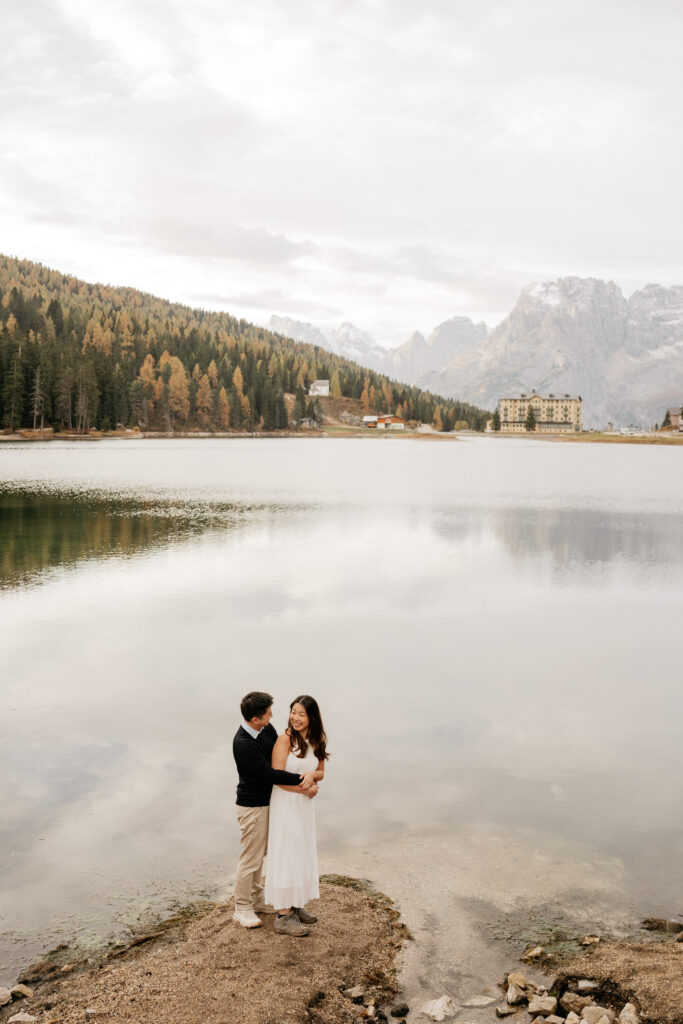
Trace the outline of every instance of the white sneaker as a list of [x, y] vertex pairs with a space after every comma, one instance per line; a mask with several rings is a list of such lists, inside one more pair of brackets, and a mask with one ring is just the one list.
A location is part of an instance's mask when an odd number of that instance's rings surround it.
[[252, 910], [235, 910], [232, 920], [246, 928], [256, 928], [262, 926], [262, 922]]

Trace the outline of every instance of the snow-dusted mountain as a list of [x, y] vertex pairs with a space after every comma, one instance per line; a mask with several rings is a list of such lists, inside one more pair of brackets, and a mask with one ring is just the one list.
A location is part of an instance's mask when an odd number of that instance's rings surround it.
[[493, 410], [501, 396], [531, 391], [577, 394], [583, 398], [583, 421], [586, 426], [603, 426], [609, 421], [620, 427], [631, 423], [646, 426], [662, 420], [665, 408], [683, 403], [683, 285], [666, 288], [652, 283], [626, 299], [617, 284], [590, 278], [567, 277], [528, 285], [522, 292], [513, 310], [493, 331], [465, 317], [454, 317], [438, 325], [426, 339], [418, 331], [394, 351], [382, 348], [367, 333], [347, 323], [326, 335], [313, 325], [278, 317], [271, 318], [269, 328], [299, 340], [313, 342], [402, 381]]
[[421, 376], [433, 370], [441, 370], [455, 357], [473, 348], [489, 331], [484, 323], [475, 324], [468, 317], [456, 316], [437, 326], [427, 339], [417, 331], [404, 343], [397, 348], [390, 350], [378, 344], [370, 334], [349, 322], [342, 323], [338, 328], [324, 332], [314, 324], [273, 315], [267, 324], [268, 329], [299, 341], [317, 345], [406, 383], [416, 383]]
[[444, 368], [450, 361], [463, 353], [471, 350], [488, 335], [488, 327], [483, 323], [476, 324], [468, 317], [456, 316], [437, 326], [426, 340], [420, 332], [414, 332], [406, 342], [388, 353], [386, 372], [397, 379], [409, 383], [416, 383], [424, 374]]
[[344, 322], [337, 329], [330, 332], [328, 336], [338, 353], [344, 357], [384, 373], [384, 364], [387, 354], [387, 350], [378, 344], [369, 333], [348, 322]]
[[267, 329], [274, 332], [301, 342], [319, 346], [333, 352], [337, 352], [323, 332], [313, 324], [295, 320], [291, 318], [273, 315], [267, 325]]
[[609, 421], [621, 426], [631, 422], [645, 426], [661, 420], [667, 406], [680, 405], [683, 400], [683, 288], [650, 285], [626, 299], [615, 283], [571, 277], [532, 284], [523, 290], [512, 313], [473, 349], [455, 358], [441, 372], [424, 375], [418, 383], [435, 391], [493, 409], [501, 395], [531, 391], [579, 394], [583, 397], [583, 419], [585, 426], [602, 426]]
[[267, 324], [268, 329], [298, 341], [320, 346], [329, 351], [381, 372], [385, 372], [384, 367], [387, 351], [374, 340], [369, 333], [348, 322], [344, 322], [337, 328], [325, 333], [318, 327], [310, 323], [273, 315]]

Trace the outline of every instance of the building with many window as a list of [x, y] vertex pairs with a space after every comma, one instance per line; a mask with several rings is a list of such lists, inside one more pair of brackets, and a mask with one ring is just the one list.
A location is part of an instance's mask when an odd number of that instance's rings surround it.
[[540, 433], [581, 432], [581, 414], [582, 402], [581, 397], [572, 397], [567, 394], [537, 394], [535, 390], [527, 394], [511, 397], [501, 397], [498, 407], [501, 432], [526, 432], [530, 408], [533, 412], [535, 423], [534, 431]]

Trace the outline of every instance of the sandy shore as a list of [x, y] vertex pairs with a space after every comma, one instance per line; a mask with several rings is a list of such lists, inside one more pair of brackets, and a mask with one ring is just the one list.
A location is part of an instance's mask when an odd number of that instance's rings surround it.
[[[121, 947], [108, 948], [79, 961], [73, 949], [63, 944], [43, 960], [26, 968], [17, 980], [30, 987], [0, 1010], [2, 1024], [18, 1013], [28, 1013], [26, 1024], [82, 1024], [83, 1020], [111, 1024], [352, 1024], [365, 1020], [427, 1020], [420, 1012], [424, 1001], [410, 984], [410, 962], [415, 944], [390, 900], [362, 881], [331, 875], [334, 881], [321, 884], [321, 899], [309, 907], [319, 918], [307, 938], [293, 939], [273, 933], [273, 917], [264, 915], [262, 928], [247, 931], [232, 922], [232, 903], [208, 904], [176, 915]], [[594, 980], [593, 1001], [618, 1013], [628, 1001], [636, 1006], [641, 1024], [683, 1024], [683, 945], [674, 934], [651, 934], [648, 941], [602, 939], [579, 956], [572, 956], [564, 940], [549, 945], [537, 966], [522, 965], [523, 942], [514, 956], [506, 942], [506, 970], [486, 984], [479, 980], [467, 999], [436, 970], [425, 970], [422, 980], [431, 999], [454, 994], [454, 1024], [497, 1021], [496, 1006], [505, 1006], [503, 975], [518, 971], [557, 995], [577, 989], [578, 979]], [[472, 980], [466, 947], [450, 963], [451, 976]], [[513, 1022], [529, 1024], [529, 1012], [525, 1005], [515, 1007]], [[360, 985], [354, 1000], [347, 990]], [[558, 1007], [561, 1018], [567, 1011]]]
[[113, 1024], [264, 1024], [305, 1021], [315, 1024], [348, 1024], [363, 1010], [341, 991], [359, 984], [365, 987], [366, 998], [390, 1008], [395, 991], [395, 958], [405, 938], [391, 901], [365, 887], [358, 891], [341, 884], [322, 884], [321, 899], [308, 907], [319, 916], [308, 937], [296, 939], [274, 933], [272, 916], [264, 916], [264, 927], [247, 931], [232, 921], [232, 903], [210, 905], [193, 915], [180, 915], [162, 925], [148, 940], [71, 967], [69, 950], [63, 947], [43, 961], [24, 970], [20, 979], [33, 990], [33, 996], [14, 1001], [0, 1011], [2, 1021], [23, 1010], [43, 1024], [81, 1024], [85, 1019]]

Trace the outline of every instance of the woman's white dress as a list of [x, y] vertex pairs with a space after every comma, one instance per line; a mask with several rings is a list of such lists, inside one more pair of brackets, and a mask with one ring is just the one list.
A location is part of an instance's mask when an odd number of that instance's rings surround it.
[[[270, 804], [265, 893], [265, 901], [278, 909], [304, 906], [308, 900], [319, 898], [319, 889], [315, 813], [316, 798], [311, 799], [298, 793], [288, 792], [274, 785]], [[310, 747], [303, 759], [290, 752], [285, 767], [287, 771], [301, 774], [318, 769], [318, 760]]]

